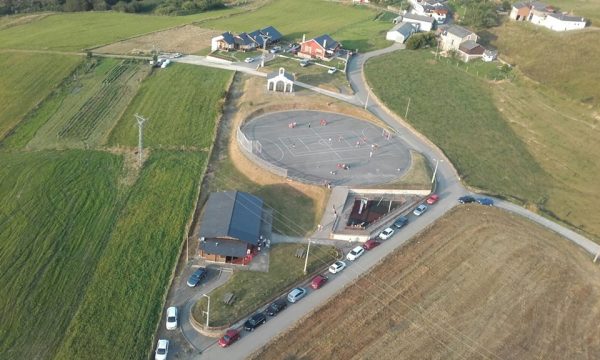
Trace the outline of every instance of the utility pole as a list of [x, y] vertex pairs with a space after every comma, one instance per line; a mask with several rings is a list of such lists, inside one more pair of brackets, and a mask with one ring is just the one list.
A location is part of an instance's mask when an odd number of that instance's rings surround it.
[[436, 163], [433, 174], [431, 181], [432, 184], [435, 180], [436, 175], [438, 167], [438, 165], [440, 161], [441, 160], [436, 160], [435, 159]]
[[207, 329], [209, 326], [209, 322], [210, 304], [210, 296], [209, 296], [205, 294], [202, 295], [208, 299], [207, 309], [206, 313], [205, 311], [207, 317], [206, 320], [206, 325]]
[[138, 150], [139, 164], [141, 167], [143, 158], [142, 154], [143, 144], [143, 134], [142, 136], [143, 129], [143, 125], [146, 120], [144, 117], [138, 114], [134, 114], [138, 124]]
[[261, 67], [263, 67], [265, 66], [266, 50], [267, 41], [271, 38], [270, 36], [263, 34], [260, 35], [263, 41], [263, 54], [261, 62]]
[[308, 244], [306, 256], [305, 260], [304, 271], [305, 276], [307, 273], [307, 269], [308, 259], [310, 248], [311, 241], [312, 240], [308, 239]]
[[410, 104], [411, 98], [409, 97], [407, 106], [405, 114], [405, 118], [403, 119], [407, 120], [408, 113]]

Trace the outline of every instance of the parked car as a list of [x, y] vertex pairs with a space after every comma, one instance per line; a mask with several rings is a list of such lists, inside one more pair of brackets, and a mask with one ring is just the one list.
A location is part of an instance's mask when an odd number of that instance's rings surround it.
[[475, 202], [477, 200], [472, 196], [468, 195], [464, 195], [466, 196], [463, 196], [458, 199], [459, 203], [463, 204]]
[[197, 286], [204, 278], [206, 278], [208, 272], [207, 272], [206, 268], [201, 267], [192, 273], [187, 282], [187, 285], [192, 288]]
[[253, 57], [249, 57], [245, 58], [244, 62], [247, 63], [251, 63], [255, 60], [254, 59]]
[[271, 316], [275, 316], [280, 312], [284, 310], [287, 306], [287, 302], [285, 298], [281, 298], [276, 300], [267, 307], [266, 311], [267, 315]]
[[416, 208], [414, 209], [413, 213], [415, 216], [419, 216], [426, 212], [428, 208], [427, 205], [423, 204], [421, 204]]
[[329, 272], [333, 274], [335, 274], [342, 271], [346, 266], [346, 263], [342, 261], [337, 261], [329, 267]]
[[178, 312], [177, 307], [170, 307], [167, 309], [166, 328], [168, 330], [173, 330], [177, 328], [178, 326]]
[[165, 360], [167, 359], [169, 344], [169, 340], [164, 339], [160, 339], [158, 342], [157, 347], [155, 353], [155, 360]]
[[230, 329], [226, 331], [224, 336], [220, 338], [218, 342], [219, 346], [223, 347], [224, 348], [231, 345], [232, 344], [238, 340], [239, 340], [240, 336], [240, 332], [238, 330], [234, 329]]
[[427, 204], [432, 205], [436, 203], [439, 199], [439, 195], [435, 194], [433, 194], [429, 196], [426, 201]]
[[305, 296], [307, 292], [306, 289], [298, 287], [299, 288], [295, 288], [288, 294], [287, 299], [290, 303], [294, 303], [298, 301]]
[[318, 275], [314, 277], [311, 282], [311, 288], [315, 289], [315, 290], [320, 288], [327, 282], [328, 278], [322, 275]]
[[364, 243], [362, 247], [366, 250], [370, 250], [376, 247], [381, 244], [380, 242], [374, 239], [370, 239]]
[[394, 233], [394, 229], [390, 228], [387, 228], [381, 232], [378, 236], [381, 240], [386, 240], [390, 238]]
[[172, 56], [175, 58], [179, 58], [182, 57], [182, 54], [180, 53], [176, 53]]
[[309, 65], [310, 63], [311, 62], [307, 59], [303, 59], [305, 60], [301, 60], [299, 63], [299, 64], [301, 67], [305, 67]]
[[270, 53], [277, 53], [281, 51], [281, 47], [280, 46], [276, 46], [270, 49]]
[[393, 226], [399, 229], [406, 225], [407, 224], [409, 219], [405, 216], [401, 216], [394, 222]]
[[258, 327], [265, 323], [266, 323], [266, 315], [263, 313], [257, 313], [253, 315], [244, 323], [244, 326], [243, 326], [246, 331], [253, 331]]
[[354, 248], [347, 254], [346, 259], [350, 261], [353, 261], [360, 257], [365, 251], [365, 250], [362, 246], [358, 246]]
[[489, 206], [493, 206], [494, 204], [494, 203], [493, 199], [485, 197], [480, 197], [482, 198], [477, 198], [476, 200], [479, 204]]
[[329, 73], [327, 74], [333, 74], [338, 70], [335, 68], [329, 68], [327, 72]]

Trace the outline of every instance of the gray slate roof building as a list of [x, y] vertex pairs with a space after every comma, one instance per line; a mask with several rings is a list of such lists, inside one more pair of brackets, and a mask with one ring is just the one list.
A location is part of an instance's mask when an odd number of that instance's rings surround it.
[[[253, 195], [247, 193], [236, 191], [228, 191], [211, 193], [206, 204], [200, 227], [200, 232], [199, 236], [208, 240], [216, 238], [223, 239], [232, 239], [241, 241], [248, 244], [257, 245], [259, 240], [263, 205], [263, 201], [259, 198]], [[246, 249], [246, 244], [241, 244], [244, 248], [244, 256]]]
[[559, 20], [564, 21], [580, 22], [585, 21], [585, 18], [578, 16], [573, 16], [565, 14], [559, 13], [560, 14], [554, 13], [550, 13], [552, 14], [548, 14], [548, 16], [555, 18]]
[[286, 71], [281, 72], [279, 69], [278, 71], [274, 71], [267, 74], [267, 79], [269, 80], [277, 77], [281, 75], [280, 74], [286, 78], [287, 79], [293, 82], [294, 80], [294, 79], [293, 75]]
[[324, 34], [320, 36], [313, 39], [315, 41], [320, 45], [326, 50], [333, 51], [339, 46], [338, 42], [336, 41], [328, 35]]
[[235, 42], [234, 35], [230, 32], [226, 32], [221, 35], [222, 37], [223, 35], [223, 42], [224, 40], [227, 44], [231, 44], [231, 45], [235, 44]]
[[457, 25], [452, 25], [447, 28], [447, 32], [459, 37], [462, 38], [469, 36], [472, 32], [465, 28]]
[[407, 18], [409, 20], [413, 20], [431, 23], [433, 24], [435, 20], [433, 17], [415, 14], [409, 13], [408, 13], [403, 16], [404, 22]]

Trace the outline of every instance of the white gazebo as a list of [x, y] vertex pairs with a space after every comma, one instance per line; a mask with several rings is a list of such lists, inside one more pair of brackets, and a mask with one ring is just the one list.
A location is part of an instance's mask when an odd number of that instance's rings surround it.
[[279, 68], [279, 71], [272, 72], [267, 75], [267, 90], [270, 91], [293, 92], [293, 88], [294, 82], [293, 75], [287, 72], [286, 72], [284, 68]]

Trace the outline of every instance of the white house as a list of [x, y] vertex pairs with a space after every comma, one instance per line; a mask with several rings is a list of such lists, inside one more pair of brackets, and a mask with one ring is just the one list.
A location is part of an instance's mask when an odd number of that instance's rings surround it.
[[542, 25], [553, 31], [565, 31], [581, 29], [585, 28], [586, 24], [585, 18], [576, 16], [572, 16], [564, 14], [551, 13], [547, 15]]
[[272, 72], [267, 75], [267, 90], [270, 91], [293, 92], [294, 79], [292, 74], [286, 72], [282, 66], [278, 71]]
[[440, 39], [440, 45], [441, 49], [445, 51], [454, 50], [458, 51], [461, 44], [462, 43], [469, 40], [476, 42], [478, 40], [478, 36], [474, 33], [463, 27], [456, 25], [451, 25], [441, 32]]
[[386, 37], [387, 40], [403, 43], [408, 39], [411, 35], [419, 30], [419, 25], [415, 24], [402, 22], [402, 23], [395, 25], [391, 30], [387, 32]]
[[409, 23], [418, 25], [418, 31], [431, 31], [435, 23], [435, 19], [429, 16], [421, 15], [410, 13], [408, 13], [403, 16], [399, 16], [392, 21], [397, 24], [401, 22]]

